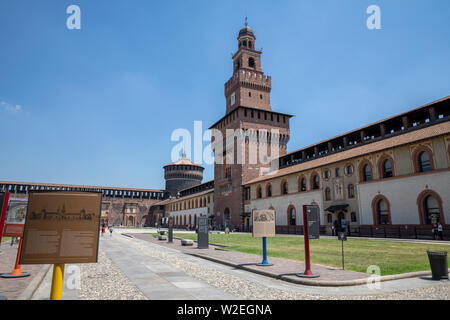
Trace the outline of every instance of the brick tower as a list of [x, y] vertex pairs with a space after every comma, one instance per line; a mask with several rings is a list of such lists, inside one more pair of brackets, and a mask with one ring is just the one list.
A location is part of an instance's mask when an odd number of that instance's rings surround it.
[[164, 175], [166, 183], [165, 189], [171, 197], [176, 197], [179, 191], [188, 188], [201, 184], [203, 177], [203, 173], [204, 169], [203, 167], [192, 162], [186, 158], [186, 154], [183, 152], [182, 158], [175, 162], [164, 166]]
[[[225, 83], [226, 115], [209, 128], [215, 129], [221, 132], [224, 138], [228, 129], [239, 130], [245, 134], [242, 157], [240, 163], [237, 159], [237, 139], [222, 141], [212, 138], [212, 146], [216, 159], [214, 170], [215, 191], [214, 196], [214, 213], [216, 217], [215, 224], [225, 227], [238, 228], [242, 230], [248, 229], [249, 218], [250, 212], [246, 212], [244, 205], [248, 190], [243, 190], [243, 183], [255, 178], [262, 174], [270, 168], [270, 161], [286, 153], [286, 145], [289, 140], [289, 120], [291, 115], [273, 112], [270, 103], [271, 77], [265, 75], [262, 70], [261, 59], [262, 52], [255, 49], [256, 38], [251, 27], [248, 26], [246, 18], [245, 26], [239, 31], [237, 52], [233, 56], [233, 73], [230, 79]], [[267, 156], [260, 160], [259, 152], [261, 147], [267, 148]], [[268, 134], [268, 139], [262, 139], [261, 135], [265, 130], [271, 133], [271, 129], [277, 129], [276, 133]], [[224, 161], [216, 161], [219, 154], [218, 143], [220, 142]], [[230, 144], [234, 147], [230, 156]], [[272, 146], [276, 152], [271, 152]]]

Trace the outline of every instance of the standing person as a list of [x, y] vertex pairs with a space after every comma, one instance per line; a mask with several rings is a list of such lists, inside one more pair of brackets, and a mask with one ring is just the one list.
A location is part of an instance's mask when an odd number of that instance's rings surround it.
[[334, 234], [332, 235], [336, 236], [337, 235], [338, 227], [338, 221], [336, 220], [334, 220], [333, 226], [334, 228], [333, 227]]
[[105, 232], [105, 226], [103, 223], [101, 231], [101, 236], [103, 236]]
[[443, 240], [443, 226], [441, 222], [439, 222], [438, 227], [438, 235], [440, 240]]
[[439, 240], [437, 239], [438, 235], [438, 231], [437, 226], [436, 224], [433, 224], [432, 228], [432, 232], [434, 240]]
[[112, 226], [109, 227], [110, 236], [111, 238], [113, 231], [113, 230]]

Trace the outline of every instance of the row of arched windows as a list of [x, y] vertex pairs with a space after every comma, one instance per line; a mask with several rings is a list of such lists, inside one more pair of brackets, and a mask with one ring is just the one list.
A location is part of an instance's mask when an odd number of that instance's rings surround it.
[[[413, 154], [414, 171], [417, 173], [430, 171], [434, 169], [432, 150], [425, 146], [418, 146]], [[378, 161], [378, 173], [380, 179], [389, 178], [395, 176], [395, 168], [393, 159], [388, 155], [383, 155]], [[367, 159], [362, 161], [359, 167], [360, 182], [367, 182], [374, 179], [372, 164]], [[310, 178], [310, 190], [315, 190], [320, 188], [320, 179], [318, 174], [313, 172]], [[302, 192], [307, 191], [307, 178], [303, 175], [298, 178], [298, 186], [297, 191]], [[288, 183], [284, 178], [280, 184], [281, 195], [288, 194]], [[355, 189], [353, 184], [349, 184], [347, 187], [348, 198], [354, 198], [355, 194]], [[271, 183], [267, 183], [265, 187], [265, 196], [270, 197], [273, 195]], [[261, 185], [257, 185], [256, 198], [263, 198], [263, 189]], [[345, 172], [348, 176], [353, 174], [353, 167], [351, 164], [347, 164], [345, 168]], [[331, 192], [328, 187], [325, 191], [325, 200], [331, 200]], [[324, 179], [328, 179], [330, 176], [329, 170], [324, 170]], [[340, 177], [340, 172], [339, 168], [336, 168], [336, 176]]]
[[174, 224], [177, 226], [182, 226], [187, 225], [196, 226], [197, 222], [197, 215], [185, 215], [181, 216], [175, 216], [174, 219]]
[[[417, 201], [420, 224], [432, 225], [440, 223], [445, 224], [442, 206], [442, 201], [439, 195], [435, 192], [428, 189], [419, 194]], [[381, 225], [385, 225], [392, 224], [390, 203], [387, 197], [383, 195], [379, 195], [374, 198], [372, 202], [373, 218], [374, 224]]]
[[175, 203], [171, 205], [171, 211], [175, 211], [191, 209], [199, 208], [204, 207], [208, 204], [210, 203], [210, 196], [206, 197], [203, 197], [184, 201]]
[[[320, 181], [319, 176], [316, 172], [311, 175], [310, 185], [310, 189], [314, 190], [320, 188]], [[298, 177], [298, 189], [297, 187], [298, 192], [302, 192], [307, 191], [307, 181], [305, 176]], [[288, 184], [287, 180], [283, 179], [280, 184], [280, 190], [282, 195], [289, 195]], [[267, 183], [265, 187], [265, 196], [270, 198], [273, 194], [272, 189], [272, 183]], [[262, 186], [258, 184], [256, 192], [256, 198], [263, 198]]]
[[[422, 146], [418, 146], [412, 155], [413, 159], [414, 172], [417, 173], [427, 172], [433, 170], [434, 168], [432, 151], [428, 147]], [[395, 174], [394, 166], [394, 162], [392, 158], [388, 155], [384, 155], [379, 159], [378, 164], [378, 170], [379, 178], [381, 179], [393, 177]], [[373, 180], [374, 178], [372, 166], [368, 160], [366, 160], [361, 163], [360, 168], [360, 182], [365, 182]]]

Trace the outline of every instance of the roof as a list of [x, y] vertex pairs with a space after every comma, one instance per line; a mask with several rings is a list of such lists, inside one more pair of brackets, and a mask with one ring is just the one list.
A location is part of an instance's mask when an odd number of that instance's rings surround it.
[[199, 196], [205, 195], [209, 193], [213, 193], [214, 191], [214, 189], [210, 189], [197, 193], [188, 195], [188, 196], [176, 198], [174, 197], [158, 202], [153, 204], [152, 206], [157, 205], [165, 205], [170, 203], [174, 203], [174, 202], [187, 200]]
[[290, 152], [282, 156], [287, 156], [313, 147], [318, 146], [326, 142], [341, 138], [352, 134], [357, 132], [391, 120], [413, 113], [413, 112], [444, 101], [450, 100], [450, 96], [446, 96], [446, 97], [436, 100], [421, 106], [393, 116], [380, 120], [358, 128], [333, 137], [313, 144]]
[[252, 28], [249, 26], [248, 25], [244, 26], [241, 30], [240, 29], [239, 36], [246, 35], [250, 35], [254, 36], [254, 34]]
[[183, 153], [182, 158], [181, 158], [177, 161], [169, 164], [165, 166], [164, 167], [164, 168], [168, 166], [181, 165], [187, 165], [196, 166], [202, 168], [204, 168], [203, 167], [199, 165], [194, 163], [188, 159], [187, 160], [186, 155], [187, 154]]
[[271, 110], [267, 110], [263, 109], [250, 107], [246, 106], [238, 106], [236, 107], [226, 114], [212, 125], [208, 128], [211, 129], [215, 127], [215, 126], [227, 117], [229, 116], [237, 110], [240, 109], [245, 109], [257, 111], [262, 112], [266, 112], [270, 114], [272, 113], [273, 114], [277, 115], [286, 116], [289, 118], [294, 117], [293, 115], [284, 113], [276, 112]]
[[246, 185], [253, 184], [259, 182], [287, 175], [294, 173], [311, 169], [354, 158], [364, 155], [380, 151], [394, 147], [411, 143], [429, 138], [438, 136], [450, 133], [450, 120], [439, 124], [416, 130], [378, 141], [358, 146], [354, 148], [325, 156], [299, 164], [283, 168], [274, 173], [269, 173], [263, 176], [258, 177], [244, 184]]
[[159, 189], [155, 189], [133, 188], [113, 187], [105, 186], [101, 186], [79, 185], [62, 184], [56, 183], [40, 183], [28, 182], [6, 181], [0, 181], [0, 184], [13, 184], [18, 185], [41, 186], [58, 186], [62, 187], [79, 188], [91, 189], [124, 190], [132, 191], [149, 192], [164, 192], [164, 190]]

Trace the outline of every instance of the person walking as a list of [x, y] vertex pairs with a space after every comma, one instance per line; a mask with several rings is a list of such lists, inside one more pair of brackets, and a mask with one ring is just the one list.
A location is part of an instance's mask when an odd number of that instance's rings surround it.
[[438, 228], [438, 234], [439, 240], [443, 240], [443, 226], [441, 222], [439, 222], [438, 226], [437, 230]]
[[103, 223], [101, 230], [101, 236], [103, 236], [105, 232], [105, 226]]
[[112, 226], [109, 227], [110, 236], [111, 238], [113, 231], [113, 230]]

